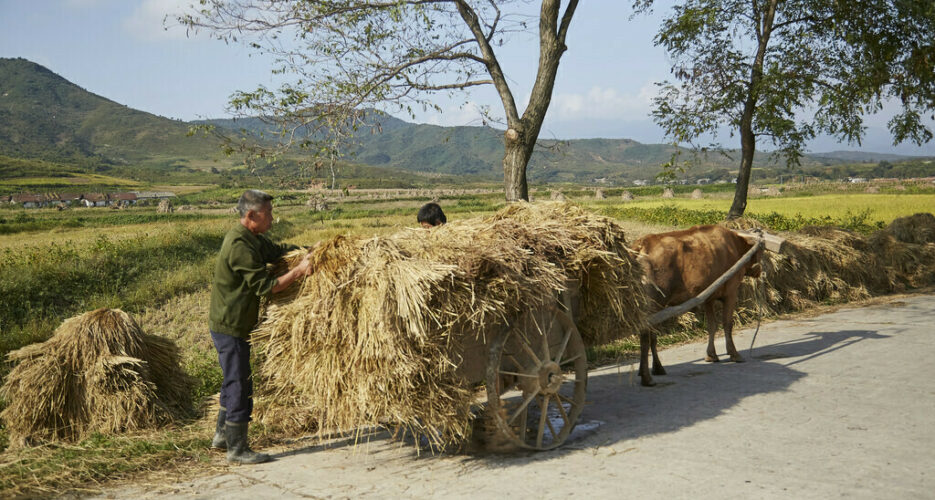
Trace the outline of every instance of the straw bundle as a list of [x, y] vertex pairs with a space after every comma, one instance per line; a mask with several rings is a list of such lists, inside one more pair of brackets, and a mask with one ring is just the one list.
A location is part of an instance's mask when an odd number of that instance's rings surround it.
[[8, 354], [8, 359], [15, 365], [1, 389], [0, 394], [9, 404], [0, 416], [9, 431], [12, 443], [20, 445], [36, 442], [61, 440], [72, 441], [79, 440], [94, 432], [115, 433], [151, 427], [167, 423], [189, 410], [187, 398], [187, 376], [180, 370], [178, 350], [169, 340], [144, 334], [132, 317], [117, 309], [98, 309], [64, 321], [48, 341], [30, 345]]
[[[846, 302], [935, 283], [935, 244], [922, 243], [935, 236], [935, 218], [928, 214], [918, 214], [895, 220], [886, 228], [868, 236], [828, 227], [808, 227], [797, 233], [783, 234], [787, 241], [781, 253], [764, 252], [762, 262], [765, 275], [765, 299], [762, 303], [771, 314], [801, 310], [823, 302]], [[755, 309], [753, 282], [746, 281], [741, 289], [741, 316], [752, 316]], [[759, 226], [755, 221], [747, 219], [724, 224], [735, 229], [747, 229]]]
[[626, 250], [623, 232], [614, 222], [563, 203], [513, 204], [492, 217], [455, 222], [429, 230], [404, 230], [387, 237], [367, 239], [334, 238], [316, 248], [311, 258], [314, 274], [268, 309], [268, 317], [253, 335], [263, 357], [258, 370], [261, 393], [257, 402], [257, 419], [288, 432], [306, 431], [310, 422], [318, 422], [318, 432], [356, 429], [391, 422], [440, 446], [462, 442], [470, 432], [473, 383], [458, 372], [463, 344], [481, 341], [528, 310], [551, 304], [572, 279], [580, 283], [580, 305], [579, 326], [586, 343], [601, 342], [635, 333], [646, 324], [638, 268]]

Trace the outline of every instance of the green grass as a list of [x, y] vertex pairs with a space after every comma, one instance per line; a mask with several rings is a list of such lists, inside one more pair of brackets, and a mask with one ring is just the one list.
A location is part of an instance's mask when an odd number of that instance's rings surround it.
[[208, 464], [212, 458], [212, 454], [208, 449], [210, 436], [196, 428], [187, 427], [182, 429], [166, 431], [145, 435], [116, 437], [97, 434], [73, 445], [50, 446], [19, 450], [14, 454], [6, 453], [0, 466], [0, 492], [7, 497], [56, 497], [65, 493], [85, 494], [97, 491], [96, 485], [148, 471], [159, 471], [193, 463]]

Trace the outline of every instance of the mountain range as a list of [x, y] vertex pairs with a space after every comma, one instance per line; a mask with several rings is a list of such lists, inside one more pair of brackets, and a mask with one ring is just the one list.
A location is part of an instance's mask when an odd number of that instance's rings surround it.
[[[240, 159], [222, 156], [215, 136], [189, 133], [191, 126], [208, 123], [234, 134], [243, 129], [256, 140], [272, 136], [269, 126], [259, 119], [222, 119], [188, 123], [136, 110], [89, 92], [40, 65], [24, 59], [0, 58], [0, 157], [40, 160], [97, 171], [114, 170], [134, 178], [158, 180], [163, 175], [179, 180], [187, 175], [221, 174], [243, 168]], [[489, 127], [447, 127], [411, 123], [389, 116], [381, 116], [379, 129], [363, 130], [347, 160], [358, 164], [354, 172], [385, 177], [429, 174], [495, 180], [502, 179], [503, 132]], [[632, 140], [595, 138], [564, 141], [541, 140], [527, 168], [530, 180], [544, 182], [587, 182], [597, 179], [613, 182], [653, 178], [676, 149], [666, 144], [643, 144]], [[803, 168], [854, 163], [896, 162], [911, 157], [855, 151], [808, 154], [802, 160]], [[694, 168], [694, 175], [728, 177], [739, 161], [736, 153], [706, 155]], [[766, 154], [757, 154], [756, 163], [765, 167], [774, 166]], [[5, 168], [0, 160], [0, 177], [13, 175], [15, 169]]]

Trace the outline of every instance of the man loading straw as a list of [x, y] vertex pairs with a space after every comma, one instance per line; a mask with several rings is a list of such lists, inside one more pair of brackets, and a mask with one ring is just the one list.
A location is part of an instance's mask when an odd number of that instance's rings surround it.
[[253, 406], [249, 335], [258, 322], [260, 299], [285, 289], [294, 281], [307, 274], [310, 267], [307, 254], [297, 266], [278, 278], [271, 276], [265, 265], [275, 262], [286, 253], [300, 247], [286, 244], [276, 244], [264, 235], [272, 225], [272, 196], [259, 190], [246, 190], [238, 201], [237, 210], [240, 215], [240, 222], [226, 234], [216, 261], [209, 312], [209, 329], [217, 352], [223, 375], [216, 431], [211, 447], [227, 450], [227, 461], [235, 463], [261, 463], [270, 460], [269, 455], [252, 451], [248, 446], [247, 429]]

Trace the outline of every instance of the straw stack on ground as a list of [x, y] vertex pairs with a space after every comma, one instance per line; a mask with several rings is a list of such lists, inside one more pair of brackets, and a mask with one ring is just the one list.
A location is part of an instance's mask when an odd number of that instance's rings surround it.
[[628, 253], [622, 229], [612, 221], [563, 203], [518, 203], [491, 217], [454, 222], [430, 230], [406, 229], [390, 236], [367, 239], [334, 238], [315, 248], [312, 258], [313, 274], [270, 307], [267, 319], [253, 335], [262, 359], [258, 371], [260, 391], [255, 412], [257, 420], [287, 432], [303, 432], [316, 422], [318, 432], [345, 431], [389, 423], [426, 438], [435, 446], [461, 443], [470, 433], [474, 388], [458, 375], [460, 344], [469, 338], [489, 334], [498, 325], [510, 324], [525, 311], [550, 305], [567, 285], [581, 289], [579, 328], [586, 345], [634, 334], [645, 325], [644, 300], [639, 284], [639, 269]]
[[[782, 234], [787, 240], [781, 253], [765, 252], [763, 262], [765, 281], [759, 291], [753, 289], [754, 283], [747, 279], [741, 290], [741, 307], [737, 313], [745, 320], [752, 318], [756, 311], [755, 294], [764, 295], [760, 302], [767, 315], [803, 310], [819, 303], [852, 301], [935, 283], [935, 218], [930, 214], [917, 214], [910, 217], [896, 219], [887, 227], [868, 236], [829, 227], [808, 227], [799, 232]], [[749, 229], [759, 227], [758, 223], [750, 219], [742, 219], [724, 224], [735, 229]]]
[[163, 425], [189, 411], [187, 394], [188, 380], [179, 365], [178, 349], [171, 341], [144, 333], [132, 317], [118, 309], [98, 309], [64, 321], [49, 340], [8, 353], [8, 359], [15, 364], [0, 391], [8, 405], [0, 415], [14, 445], [22, 445], [53, 441], [77, 441], [94, 432], [117, 433]]

